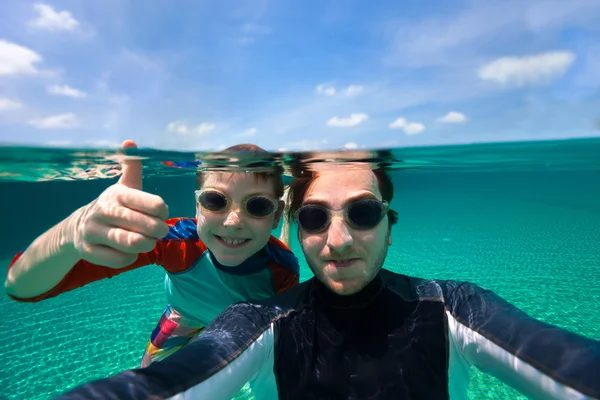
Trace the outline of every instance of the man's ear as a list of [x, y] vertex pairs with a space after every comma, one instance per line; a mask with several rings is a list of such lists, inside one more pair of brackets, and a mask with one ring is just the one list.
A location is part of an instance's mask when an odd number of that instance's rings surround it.
[[276, 229], [280, 220], [285, 207], [285, 202], [282, 200], [280, 200], [278, 204], [278, 207], [275, 213], [274, 218], [272, 229]]

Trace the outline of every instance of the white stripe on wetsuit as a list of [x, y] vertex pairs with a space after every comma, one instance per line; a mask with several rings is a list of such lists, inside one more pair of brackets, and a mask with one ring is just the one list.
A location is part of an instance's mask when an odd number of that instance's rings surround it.
[[532, 399], [549, 400], [568, 400], [593, 399], [578, 391], [561, 383], [540, 371], [514, 354], [504, 349], [455, 319], [450, 312], [446, 311], [448, 323], [450, 346], [449, 387], [452, 400], [466, 398], [466, 390], [462, 398], [465, 382], [468, 386], [468, 380], [465, 381], [464, 373], [466, 365], [473, 365], [482, 371], [495, 377]]
[[273, 324], [238, 357], [221, 370], [200, 383], [170, 398], [174, 400], [208, 399], [213, 400], [229, 400], [238, 393], [245, 384], [250, 381], [253, 394], [256, 399], [273, 399], [278, 398], [277, 389], [273, 372], [274, 362], [274, 328]]

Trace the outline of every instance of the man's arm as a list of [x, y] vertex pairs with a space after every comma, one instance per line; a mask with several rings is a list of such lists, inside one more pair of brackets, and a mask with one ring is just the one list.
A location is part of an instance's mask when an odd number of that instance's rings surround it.
[[[58, 399], [114, 399], [125, 400], [159, 398], [229, 400], [241, 389], [246, 382], [254, 380], [265, 370], [272, 374], [273, 369], [274, 325], [252, 305], [241, 303], [229, 307], [214, 320], [198, 337], [166, 359], [152, 363], [149, 367], [126, 371], [115, 376], [92, 382], [74, 389]], [[255, 389], [264, 394], [264, 387]], [[270, 385], [269, 390], [276, 390]]]
[[484, 372], [494, 376], [532, 399], [600, 399], [600, 342], [576, 334], [549, 324], [536, 320], [492, 292], [485, 290], [473, 284], [449, 282], [446, 300], [451, 350], [455, 345], [460, 358]]

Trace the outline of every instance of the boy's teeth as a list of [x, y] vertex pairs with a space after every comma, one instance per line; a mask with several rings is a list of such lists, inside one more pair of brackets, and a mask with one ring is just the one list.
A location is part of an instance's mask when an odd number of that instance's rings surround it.
[[238, 239], [234, 240], [221, 237], [222, 240], [228, 244], [235, 245], [240, 244], [246, 241], [246, 239]]

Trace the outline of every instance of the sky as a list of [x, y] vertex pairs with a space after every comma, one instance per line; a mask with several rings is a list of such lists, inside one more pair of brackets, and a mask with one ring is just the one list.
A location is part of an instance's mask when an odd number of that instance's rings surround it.
[[177, 1], [161, 0], [58, 0], [43, 2], [4, 0], [0, 4], [0, 143], [33, 146], [116, 147], [125, 139], [134, 139], [140, 147], [169, 150], [219, 150], [238, 143], [254, 143], [268, 150], [324, 150], [344, 148], [386, 148], [491, 142], [600, 137], [600, 0], [460, 0], [456, 1], [262, 0]]

